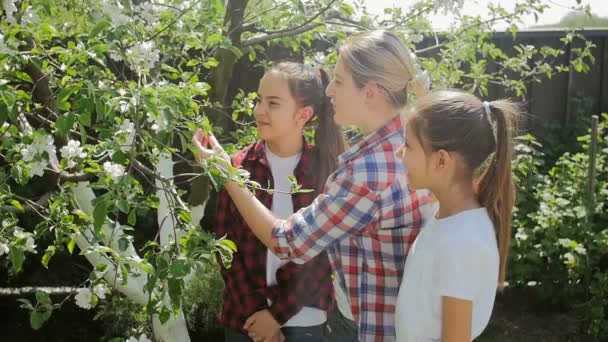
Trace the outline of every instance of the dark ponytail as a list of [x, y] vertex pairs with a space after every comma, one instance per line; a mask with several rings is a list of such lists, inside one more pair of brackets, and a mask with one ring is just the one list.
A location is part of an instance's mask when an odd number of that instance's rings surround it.
[[515, 200], [515, 190], [512, 175], [512, 148], [511, 143], [512, 131], [520, 112], [518, 107], [512, 101], [504, 100], [489, 102], [482, 102], [473, 95], [458, 91], [437, 91], [420, 99], [416, 105], [416, 110], [408, 122], [425, 149], [455, 151], [462, 157], [468, 169], [467, 176], [473, 178], [480, 173], [477, 194], [480, 204], [486, 208], [495, 228], [499, 252], [500, 263], [498, 284], [501, 288], [505, 279], [511, 232], [512, 212]]
[[329, 176], [337, 168], [337, 158], [345, 149], [345, 143], [340, 129], [334, 120], [334, 109], [330, 98], [324, 94], [330, 80], [329, 76], [323, 68], [318, 68], [319, 74], [323, 91], [322, 100], [316, 113], [318, 123], [315, 132], [315, 157], [313, 165], [315, 171], [317, 172], [316, 177], [316, 188], [318, 192], [322, 192], [326, 180]]
[[330, 80], [328, 74], [321, 68], [317, 69], [318, 73], [314, 69], [303, 64], [291, 62], [282, 62], [273, 66], [270, 71], [281, 73], [287, 80], [291, 94], [295, 97], [300, 106], [309, 106], [313, 108], [314, 114], [308, 124], [315, 125], [315, 143], [313, 165], [313, 169], [315, 173], [315, 190], [322, 192], [325, 183], [330, 174], [336, 169], [338, 155], [345, 151], [345, 145], [341, 131], [334, 121], [334, 113], [330, 98], [324, 93]]

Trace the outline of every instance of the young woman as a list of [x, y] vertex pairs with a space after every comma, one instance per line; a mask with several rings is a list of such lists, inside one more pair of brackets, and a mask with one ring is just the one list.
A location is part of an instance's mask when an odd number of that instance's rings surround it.
[[[394, 154], [403, 141], [403, 132], [399, 114], [408, 101], [408, 90], [421, 94], [425, 84], [410, 51], [396, 35], [385, 31], [375, 31], [352, 37], [341, 47], [334, 78], [327, 88], [327, 95], [331, 97], [335, 110], [335, 120], [337, 124], [357, 126], [366, 135], [361, 141], [340, 156], [337, 169], [327, 180], [323, 192], [311, 204], [285, 219], [276, 216], [247, 190], [230, 181], [226, 183], [225, 188], [255, 235], [279, 257], [304, 264], [324, 251], [328, 252], [339, 285], [337, 289], [348, 299], [350, 311], [343, 314], [352, 316], [358, 327], [358, 341], [393, 341], [395, 337], [394, 317], [395, 305], [407, 252], [430, 212], [430, 195], [426, 192], [417, 192], [409, 190], [402, 164]], [[199, 130], [192, 139], [203, 159], [222, 152], [221, 147], [213, 136]]]
[[406, 168], [409, 184], [414, 188], [430, 189], [437, 199], [439, 206], [434, 216], [421, 232], [411, 249], [405, 268], [406, 276], [402, 284], [397, 302], [397, 341], [470, 341], [480, 335], [488, 323], [493, 307], [497, 286], [503, 284], [511, 233], [511, 214], [514, 202], [514, 190], [511, 168], [511, 126], [518, 114], [516, 106], [507, 101], [483, 102], [471, 94], [454, 91], [439, 91], [424, 97], [418, 102], [406, 126], [405, 145], [398, 151]]
[[[337, 157], [344, 149], [340, 131], [333, 120], [333, 110], [323, 90], [330, 79], [322, 69], [316, 70], [301, 64], [284, 62], [276, 65], [266, 72], [259, 84], [258, 99], [254, 112], [260, 140], [239, 152], [232, 158], [233, 164], [250, 172], [251, 178], [264, 186], [269, 185], [273, 192], [256, 191], [257, 200], [276, 216], [284, 218], [312, 202], [316, 193], [290, 194], [291, 186], [288, 177], [293, 176], [304, 188], [319, 191], [328, 175], [335, 169]], [[220, 322], [226, 327], [226, 340], [231, 342], [256, 340], [271, 341], [322, 341], [327, 312], [334, 304], [330, 265], [326, 254], [320, 254], [303, 266], [279, 259], [262, 244], [249, 229], [226, 191], [221, 191], [218, 201], [218, 217], [215, 229], [218, 236], [225, 235], [237, 244], [238, 250], [229, 269], [221, 268], [225, 284]], [[316, 126], [316, 143], [314, 147], [306, 143], [303, 134], [305, 127], [312, 124]]]

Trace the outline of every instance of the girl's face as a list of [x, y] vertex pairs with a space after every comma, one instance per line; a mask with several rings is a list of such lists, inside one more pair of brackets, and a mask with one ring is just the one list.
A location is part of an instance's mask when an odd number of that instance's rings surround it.
[[327, 96], [331, 98], [335, 111], [334, 121], [339, 125], [359, 125], [358, 115], [362, 114], [365, 107], [363, 90], [357, 87], [352, 75], [344, 65], [341, 59], [338, 59], [334, 73], [334, 77], [327, 87], [326, 92]]
[[260, 81], [258, 91], [258, 100], [254, 109], [254, 112], [259, 138], [267, 141], [280, 143], [284, 138], [297, 134], [301, 135], [304, 126], [312, 115], [312, 110], [310, 106], [303, 107], [299, 107], [295, 98], [290, 92], [288, 82], [279, 72], [271, 71], [265, 74]]
[[434, 176], [434, 152], [427, 154], [413, 129], [411, 129], [411, 125], [406, 125], [405, 132], [404, 143], [397, 151], [397, 156], [401, 159], [406, 171], [409, 185], [415, 189], [427, 189], [431, 188], [431, 181]]

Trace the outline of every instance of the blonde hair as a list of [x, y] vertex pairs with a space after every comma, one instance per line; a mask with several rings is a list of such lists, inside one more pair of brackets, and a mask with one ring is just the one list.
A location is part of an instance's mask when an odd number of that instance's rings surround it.
[[416, 62], [416, 55], [394, 34], [387, 31], [378, 30], [364, 33], [350, 37], [339, 49], [341, 61], [351, 74], [357, 86], [362, 89], [369, 81], [375, 81], [382, 88], [393, 105], [397, 108], [402, 108], [408, 103], [408, 94], [412, 94], [417, 97], [421, 97], [428, 92], [430, 85], [428, 74], [420, 70]]

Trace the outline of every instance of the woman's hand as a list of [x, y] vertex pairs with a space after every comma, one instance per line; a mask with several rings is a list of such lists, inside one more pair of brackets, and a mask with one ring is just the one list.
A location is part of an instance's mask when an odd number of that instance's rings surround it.
[[205, 134], [202, 129], [198, 128], [192, 139], [192, 143], [196, 148], [198, 153], [195, 153], [195, 158], [198, 164], [200, 164], [205, 160], [209, 159], [213, 157], [219, 157], [225, 161], [230, 162], [230, 158], [226, 152], [223, 149], [214, 136], [213, 133]]

